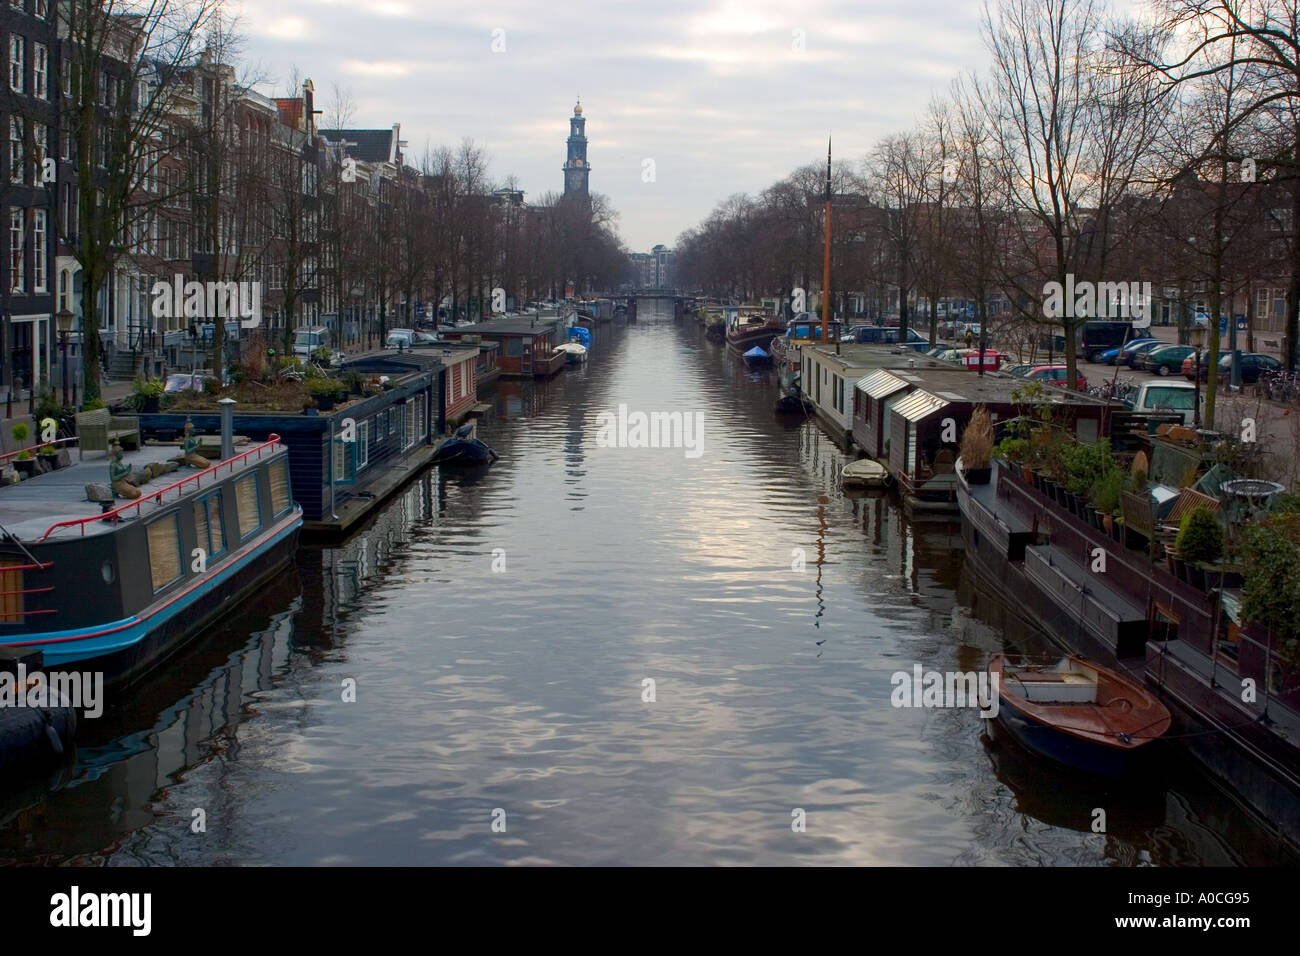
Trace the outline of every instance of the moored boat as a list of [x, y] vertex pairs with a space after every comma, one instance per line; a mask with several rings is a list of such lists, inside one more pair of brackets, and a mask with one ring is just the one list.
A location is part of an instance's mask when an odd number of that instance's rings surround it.
[[499, 456], [485, 443], [473, 436], [475, 423], [471, 422], [460, 427], [453, 435], [439, 446], [432, 459], [433, 463], [441, 465], [482, 464], [495, 462]]
[[1165, 706], [1150, 692], [1134, 681], [1077, 655], [1067, 655], [1053, 666], [1009, 664], [1003, 655], [995, 655], [987, 667], [999, 694], [998, 720], [1025, 748], [1057, 762], [1103, 776], [1118, 777], [1135, 769], [1141, 749], [1167, 732], [1173, 719]]
[[738, 354], [743, 354], [755, 346], [765, 345], [784, 330], [784, 323], [774, 317], [752, 312], [739, 312], [729, 322], [726, 329], [725, 339], [730, 350]]
[[767, 367], [771, 365], [772, 357], [768, 352], [758, 345], [746, 351], [742, 356], [746, 363], [750, 367]]
[[863, 458], [844, 467], [841, 473], [841, 482], [846, 487], [884, 488], [891, 482], [891, 477], [887, 469], [878, 462], [869, 458]]
[[8, 532], [0, 548], [0, 646], [40, 651], [45, 669], [86, 663], [113, 688], [131, 683], [275, 572], [294, 554], [303, 514], [290, 492], [288, 448], [274, 435], [266, 442], [212, 465], [190, 454], [168, 460], [156, 446], [77, 463], [0, 490], [0, 523]]
[[556, 351], [561, 352], [565, 354], [567, 364], [580, 364], [587, 361], [588, 357], [588, 349], [584, 346], [575, 342], [571, 342], [557, 346]]

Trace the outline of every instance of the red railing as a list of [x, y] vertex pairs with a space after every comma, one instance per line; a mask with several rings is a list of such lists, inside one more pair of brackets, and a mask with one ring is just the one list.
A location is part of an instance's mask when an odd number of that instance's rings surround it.
[[31, 452], [33, 456], [44, 448], [80, 442], [78, 436], [71, 436], [32, 446], [7, 453], [0, 454], [0, 465], [6, 464], [23, 452]]
[[204, 479], [216, 479], [224, 468], [232, 474], [235, 466], [255, 455], [259, 461], [264, 454], [274, 450], [282, 442], [277, 434], [271, 434], [266, 442], [251, 449], [156, 491], [152, 491], [134, 500], [102, 514], [79, 519], [71, 519], [53, 524], [37, 541], [45, 541], [58, 529], [77, 526], [84, 537], [86, 525], [93, 522], [113, 520], [135, 508], [138, 517], [140, 507], [150, 502], [160, 505], [165, 495], [175, 491], [177, 500], [185, 496], [187, 487], [193, 484], [196, 490], [200, 489]]

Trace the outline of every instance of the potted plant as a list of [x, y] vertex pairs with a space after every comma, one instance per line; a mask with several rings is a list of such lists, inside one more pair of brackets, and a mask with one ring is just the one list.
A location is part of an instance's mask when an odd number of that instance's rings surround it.
[[135, 390], [129, 400], [133, 407], [138, 411], [146, 413], [154, 413], [159, 411], [165, 388], [164, 382], [157, 378], [137, 378], [134, 383]]
[[1178, 555], [1186, 565], [1188, 583], [1201, 589], [1205, 589], [1205, 565], [1217, 561], [1223, 553], [1223, 532], [1213, 512], [1206, 508], [1200, 507], [1193, 510], [1183, 517], [1175, 543]]
[[331, 378], [323, 377], [314, 377], [306, 380], [305, 384], [308, 392], [315, 401], [317, 408], [321, 411], [328, 411], [333, 408], [339, 392], [342, 387], [340, 383]]
[[52, 445], [47, 445], [40, 450], [39, 455], [47, 470], [56, 470], [60, 467], [59, 458], [59, 452], [58, 448]]
[[1029, 443], [1027, 439], [1015, 437], [1007, 437], [998, 443], [995, 456], [1014, 465], [1018, 466], [1022, 479], [1027, 484], [1032, 483], [1033, 474], [1028, 465]]
[[[30, 449], [24, 448], [15, 457], [14, 466], [24, 478], [34, 476], [37, 464]], [[20, 444], [25, 444], [30, 434], [30, 429], [27, 424], [20, 422], [12, 427], [11, 432], [15, 441]]]
[[993, 449], [993, 430], [991, 418], [987, 408], [981, 405], [975, 408], [962, 435], [960, 454], [966, 479], [971, 484], [988, 484], [991, 473], [991, 460]]

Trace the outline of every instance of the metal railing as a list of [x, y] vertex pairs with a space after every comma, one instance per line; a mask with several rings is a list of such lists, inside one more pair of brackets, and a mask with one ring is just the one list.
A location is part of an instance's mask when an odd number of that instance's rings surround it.
[[103, 521], [114, 521], [133, 508], [139, 516], [141, 507], [150, 502], [161, 506], [165, 495], [176, 491], [176, 500], [183, 498], [189, 485], [193, 484], [196, 490], [201, 489], [203, 480], [217, 478], [223, 468], [233, 474], [235, 466], [255, 455], [259, 461], [264, 454], [274, 451], [281, 443], [280, 435], [272, 434], [266, 442], [238, 455], [217, 463], [202, 471], [173, 483], [157, 491], [152, 491], [141, 497], [102, 514], [78, 519], [71, 519], [55, 523], [37, 540], [44, 541], [61, 528], [78, 527], [83, 537], [87, 524]]

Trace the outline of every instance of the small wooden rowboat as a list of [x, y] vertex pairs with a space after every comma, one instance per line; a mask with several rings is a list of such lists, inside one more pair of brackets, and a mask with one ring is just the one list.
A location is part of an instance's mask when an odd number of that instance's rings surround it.
[[998, 718], [1016, 740], [1028, 749], [1063, 764], [1110, 777], [1121, 776], [1133, 769], [1140, 749], [1167, 732], [1171, 724], [1171, 714], [1157, 698], [1138, 683], [1080, 657], [1069, 654], [1053, 667], [1010, 665], [998, 654], [989, 663], [990, 677], [996, 680], [999, 694]]
[[842, 469], [841, 480], [843, 485], [847, 487], [858, 487], [881, 488], [887, 486], [890, 480], [889, 472], [884, 466], [869, 458], [865, 458], [849, 464]]

